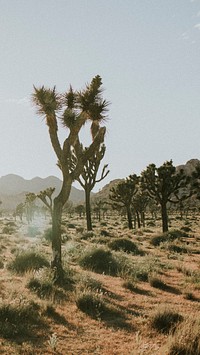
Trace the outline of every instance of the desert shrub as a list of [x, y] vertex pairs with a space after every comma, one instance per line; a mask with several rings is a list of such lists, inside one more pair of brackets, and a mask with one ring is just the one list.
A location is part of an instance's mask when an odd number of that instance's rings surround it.
[[192, 301], [196, 301], [197, 300], [193, 293], [191, 292], [185, 292], [184, 297], [186, 299]]
[[107, 222], [103, 221], [99, 224], [102, 226], [107, 226]]
[[199, 271], [185, 270], [184, 273], [187, 277], [188, 275], [188, 281], [195, 285], [195, 288], [199, 288], [200, 284], [200, 273]]
[[91, 242], [97, 244], [106, 244], [110, 242], [111, 238], [109, 237], [105, 237], [101, 236], [103, 237], [99, 236], [101, 237], [96, 237], [92, 238]]
[[152, 316], [150, 320], [151, 327], [161, 333], [168, 333], [174, 331], [174, 330], [177, 325], [177, 323], [181, 322], [183, 319], [183, 317], [178, 313], [172, 310], [166, 308], [164, 309], [160, 309], [155, 312]]
[[79, 261], [79, 265], [85, 269], [91, 270], [98, 273], [103, 273], [112, 275], [116, 275], [118, 271], [119, 267], [119, 266], [116, 260], [113, 256], [111, 252], [107, 250], [100, 248], [96, 248], [98, 249], [93, 249], [88, 251], [81, 257]]
[[147, 226], [151, 227], [155, 227], [156, 225], [154, 221], [148, 221], [147, 224]]
[[137, 263], [130, 262], [132, 261], [127, 258], [122, 257], [124, 256], [119, 255], [118, 257], [118, 261], [120, 265], [120, 267], [119, 276], [126, 280], [126, 281], [134, 283], [138, 281], [144, 281], [144, 282], [148, 281], [149, 267], [147, 264], [140, 262], [136, 264]]
[[184, 247], [176, 244], [170, 244], [168, 245], [168, 249], [170, 252], [179, 253], [186, 253], [188, 252], [187, 248]]
[[72, 229], [76, 229], [76, 228], [75, 224], [71, 223], [69, 223], [68, 222], [67, 227]]
[[22, 252], [15, 257], [15, 259], [8, 264], [8, 269], [17, 273], [22, 274], [28, 271], [33, 270], [37, 270], [43, 267], [45, 267], [49, 266], [49, 263], [45, 257], [35, 252]]
[[187, 233], [190, 232], [192, 232], [192, 229], [188, 226], [185, 226], [181, 227], [181, 230]]
[[5, 234], [12, 234], [14, 232], [14, 228], [11, 226], [5, 226], [4, 228], [3, 226], [2, 233]]
[[49, 242], [52, 242], [52, 228], [49, 228], [45, 230], [43, 234], [44, 239]]
[[83, 233], [81, 237], [81, 239], [86, 240], [91, 238], [94, 237], [94, 232], [92, 231], [88, 231], [84, 233]]
[[195, 319], [188, 319], [178, 325], [174, 334], [170, 341], [168, 353], [170, 355], [200, 355], [200, 324], [199, 320]]
[[0, 269], [3, 269], [4, 268], [4, 264], [2, 260], [0, 260]]
[[148, 279], [149, 281], [149, 283], [152, 287], [157, 288], [163, 290], [165, 290], [167, 287], [167, 285], [158, 277], [154, 275], [150, 275]]
[[76, 304], [78, 308], [79, 309], [83, 312], [87, 314], [93, 318], [100, 318], [106, 311], [106, 306], [101, 297], [97, 294], [95, 294], [89, 291], [83, 291], [85, 292], [80, 292], [76, 297]]
[[83, 292], [79, 292], [76, 296], [76, 304], [79, 309], [94, 319], [107, 320], [111, 318], [120, 317], [120, 312], [109, 305], [107, 304], [99, 294], [92, 292], [88, 290]]
[[79, 278], [77, 286], [79, 290], [89, 289], [94, 291], [98, 291], [102, 289], [102, 283], [94, 278], [93, 278], [88, 275], [81, 275], [80, 280]]
[[135, 282], [131, 280], [127, 280], [123, 282], [122, 286], [127, 289], [131, 291], [135, 291], [136, 287], [138, 286], [136, 286], [137, 284], [135, 280]]
[[162, 243], [167, 242], [174, 241], [174, 240], [183, 238], [188, 237], [188, 234], [183, 231], [179, 230], [171, 230], [173, 231], [166, 232], [159, 235], [157, 235], [152, 238], [150, 243], [154, 246], [158, 246]]
[[148, 233], [152, 233], [154, 232], [150, 229], [146, 228], [143, 230], [143, 232]]
[[39, 305], [30, 301], [29, 303], [25, 304], [9, 305], [11, 304], [2, 304], [0, 307], [0, 335], [5, 338], [14, 338], [16, 341], [16, 337], [21, 336], [26, 336], [30, 335], [35, 332], [36, 328], [43, 324], [39, 311]]
[[57, 302], [62, 301], [66, 299], [66, 296], [62, 289], [61, 289], [54, 285], [52, 281], [48, 280], [44, 281], [40, 281], [39, 279], [35, 278], [31, 278], [28, 283], [27, 285], [28, 289], [29, 289], [37, 294], [37, 296], [43, 299], [51, 299], [54, 303], [55, 301]]
[[125, 252], [130, 253], [134, 253], [136, 255], [141, 255], [142, 253], [138, 248], [136, 244], [130, 240], [126, 238], [116, 238], [108, 243], [108, 245], [111, 249], [116, 251], [123, 250]]
[[107, 237], [111, 236], [110, 235], [110, 233], [106, 230], [102, 229], [100, 232], [101, 235]]

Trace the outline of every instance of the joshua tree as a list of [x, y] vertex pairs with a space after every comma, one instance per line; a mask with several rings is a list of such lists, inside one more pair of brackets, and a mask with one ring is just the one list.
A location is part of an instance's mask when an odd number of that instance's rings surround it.
[[35, 210], [35, 206], [34, 201], [35, 203], [36, 196], [35, 194], [30, 192], [26, 194], [25, 202], [24, 207], [25, 205], [26, 217], [29, 224], [32, 220], [34, 215]]
[[19, 216], [20, 220], [22, 221], [24, 210], [25, 206], [24, 203], [21, 203], [17, 205], [15, 211], [15, 217], [18, 216]]
[[[177, 203], [179, 202], [178, 196], [181, 191], [189, 184], [190, 178], [184, 174], [183, 170], [177, 171], [173, 164], [172, 160], [166, 161], [163, 165], [157, 168], [154, 164], [150, 164], [141, 174], [141, 181], [143, 189], [146, 190], [150, 198], [154, 199], [161, 207], [162, 222], [162, 226], [163, 232], [168, 231], [168, 221], [167, 204], [168, 202]], [[192, 195], [191, 194], [184, 193], [181, 197], [185, 199]]]
[[119, 183], [116, 187], [111, 188], [109, 197], [113, 202], [119, 206], [123, 207], [123, 205], [126, 209], [128, 224], [129, 229], [133, 229], [132, 218], [131, 209], [132, 201], [134, 196], [137, 192], [138, 191], [138, 187], [139, 177], [135, 174], [131, 175], [123, 181]]
[[[107, 110], [108, 102], [102, 98], [102, 84], [101, 77], [97, 75], [86, 87], [83, 91], [74, 91], [70, 85], [69, 91], [62, 95], [57, 93], [55, 87], [51, 89], [43, 87], [39, 88], [34, 88], [33, 101], [38, 110], [38, 114], [45, 116], [51, 142], [53, 148], [58, 160], [58, 164], [62, 173], [62, 186], [59, 194], [54, 199], [52, 217], [52, 247], [53, 255], [52, 266], [55, 270], [55, 278], [56, 280], [63, 276], [61, 252], [61, 220], [63, 207], [68, 199], [71, 190], [72, 182], [77, 179], [82, 172], [85, 164], [90, 157], [94, 155], [96, 151], [104, 140], [105, 132], [105, 127], [100, 127], [100, 122], [105, 119], [105, 115]], [[85, 149], [80, 142], [80, 130], [87, 121], [91, 122], [92, 143]], [[66, 130], [66, 138], [61, 146], [58, 135], [58, 117], [60, 118], [63, 125]]]
[[40, 192], [37, 196], [45, 205], [48, 209], [50, 212], [52, 218], [53, 216], [53, 198], [52, 196], [55, 190], [56, 189], [51, 187], [46, 189], [42, 191], [40, 191]]
[[102, 145], [99, 145], [98, 149], [90, 159], [88, 159], [88, 160], [84, 166], [84, 169], [82, 173], [77, 180], [83, 188], [85, 192], [85, 206], [86, 210], [87, 230], [91, 232], [92, 228], [91, 211], [90, 196], [91, 192], [95, 185], [97, 183], [101, 181], [108, 175], [109, 171], [110, 170], [107, 170], [108, 165], [104, 165], [99, 179], [97, 179], [97, 175], [100, 164], [104, 156], [106, 148], [104, 144], [100, 144]]
[[83, 215], [85, 211], [85, 208], [83, 204], [80, 204], [75, 207], [75, 212], [79, 215], [80, 219], [82, 217], [82, 213]]
[[144, 228], [145, 226], [145, 214], [146, 208], [150, 199], [147, 193], [140, 188], [139, 188], [137, 193], [134, 196], [132, 202], [133, 209], [136, 215], [138, 224], [138, 228], [142, 227], [141, 226], [141, 221]]

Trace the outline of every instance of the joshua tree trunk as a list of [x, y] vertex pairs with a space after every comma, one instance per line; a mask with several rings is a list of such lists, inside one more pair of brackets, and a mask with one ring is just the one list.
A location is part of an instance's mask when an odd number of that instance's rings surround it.
[[85, 191], [85, 199], [86, 213], [87, 229], [89, 231], [93, 230], [92, 229], [91, 211], [90, 200], [90, 190], [86, 188]]
[[64, 204], [65, 204], [69, 197], [71, 189], [71, 180], [65, 181], [67, 180], [63, 179], [63, 185], [61, 190], [59, 194], [54, 200], [54, 204], [52, 216], [52, 248], [53, 258], [51, 266], [55, 271], [54, 280], [55, 282], [59, 282], [63, 277], [62, 259], [61, 254], [62, 256], [61, 249], [61, 224], [62, 212]]
[[139, 230], [141, 228], [140, 217], [139, 213], [140, 212], [136, 211], [137, 221]]
[[126, 206], [127, 213], [128, 223], [128, 227], [129, 229], [133, 229], [132, 218], [132, 216], [130, 206]]
[[167, 209], [166, 204], [164, 201], [161, 205], [162, 222], [162, 226], [163, 232], [167, 232], [168, 230], [168, 220]]

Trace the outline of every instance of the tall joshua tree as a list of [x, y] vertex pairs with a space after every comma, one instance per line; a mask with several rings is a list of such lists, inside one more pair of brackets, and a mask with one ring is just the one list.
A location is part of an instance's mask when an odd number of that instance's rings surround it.
[[[168, 231], [168, 222], [167, 203], [170, 202], [174, 203], [179, 202], [178, 196], [181, 191], [185, 189], [188, 185], [190, 181], [190, 177], [186, 176], [182, 169], [178, 173], [173, 165], [172, 160], [166, 161], [163, 165], [157, 168], [155, 164], [150, 164], [141, 174], [141, 184], [144, 190], [146, 190], [149, 196], [153, 199], [159, 204], [161, 208], [162, 222], [162, 226], [163, 232]], [[189, 191], [181, 197], [185, 199], [192, 195], [190, 193]]]
[[100, 144], [94, 155], [89, 158], [84, 166], [84, 170], [83, 171], [77, 180], [83, 188], [85, 192], [85, 202], [86, 214], [87, 226], [87, 230], [90, 231], [92, 230], [91, 207], [90, 200], [90, 196], [91, 192], [95, 185], [97, 183], [101, 181], [108, 175], [109, 171], [110, 170], [107, 170], [108, 165], [104, 165], [99, 179], [97, 179], [97, 175], [100, 164], [104, 156], [106, 148], [104, 144]]
[[[62, 278], [63, 274], [61, 252], [61, 220], [63, 207], [69, 197], [73, 180], [77, 179], [82, 172], [85, 164], [90, 157], [94, 155], [99, 146], [104, 140], [106, 128], [99, 125], [105, 118], [108, 102], [102, 98], [102, 82], [101, 78], [98, 74], [82, 91], [74, 91], [71, 86], [67, 92], [63, 94], [57, 94], [55, 86], [52, 90], [43, 86], [39, 88], [34, 87], [33, 101], [37, 108], [39, 114], [45, 117], [49, 132], [51, 143], [58, 160], [58, 164], [62, 173], [62, 186], [58, 195], [54, 198], [52, 214], [52, 249], [53, 255], [52, 266], [55, 270], [55, 280]], [[84, 148], [80, 141], [80, 133], [81, 129], [87, 121], [91, 122], [92, 141], [88, 147]], [[60, 119], [66, 132], [66, 137], [62, 145], [58, 136], [58, 119]]]
[[132, 174], [134, 175], [131, 175], [123, 181], [119, 183], [116, 187], [111, 188], [109, 197], [113, 202], [119, 206], [121, 205], [121, 206], [126, 208], [127, 217], [128, 221], [128, 225], [129, 229], [133, 229], [131, 207], [134, 195], [136, 194], [138, 190], [138, 186], [139, 178], [136, 174]]

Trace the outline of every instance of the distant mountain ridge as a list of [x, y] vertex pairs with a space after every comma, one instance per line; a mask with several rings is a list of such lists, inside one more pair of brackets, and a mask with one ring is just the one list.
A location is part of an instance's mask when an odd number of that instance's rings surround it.
[[[49, 187], [55, 187], [55, 194], [58, 194], [60, 190], [62, 185], [62, 181], [58, 178], [54, 176], [50, 176], [46, 178], [34, 177], [33, 179], [27, 180], [22, 177], [18, 175], [12, 174], [8, 174], [8, 175], [0, 177], [0, 200], [3, 202], [2, 207], [4, 209], [15, 209], [16, 205], [24, 200], [25, 194], [29, 192], [38, 193], [43, 190]], [[84, 191], [76, 188], [72, 187], [69, 199], [74, 203], [80, 203], [84, 201]]]
[[[18, 175], [12, 174], [8, 174], [8, 175], [0, 177], [0, 199], [3, 203], [1, 207], [4, 209], [13, 210], [19, 203], [24, 201], [26, 192], [30, 192], [37, 193], [49, 187], [55, 187], [55, 194], [58, 194], [61, 188], [62, 182], [60, 179], [54, 176], [50, 176], [46, 178], [34, 177], [33, 179], [27, 180], [22, 177]], [[99, 192], [91, 194], [91, 197], [102, 199], [107, 199], [111, 188], [124, 179], [115, 179], [104, 186]], [[178, 172], [182, 168], [187, 175], [191, 175], [197, 166], [200, 165], [200, 159], [191, 159], [184, 164], [176, 167]], [[74, 187], [72, 187], [69, 199], [75, 204], [84, 203], [85, 198], [85, 194], [83, 190], [80, 190]]]

